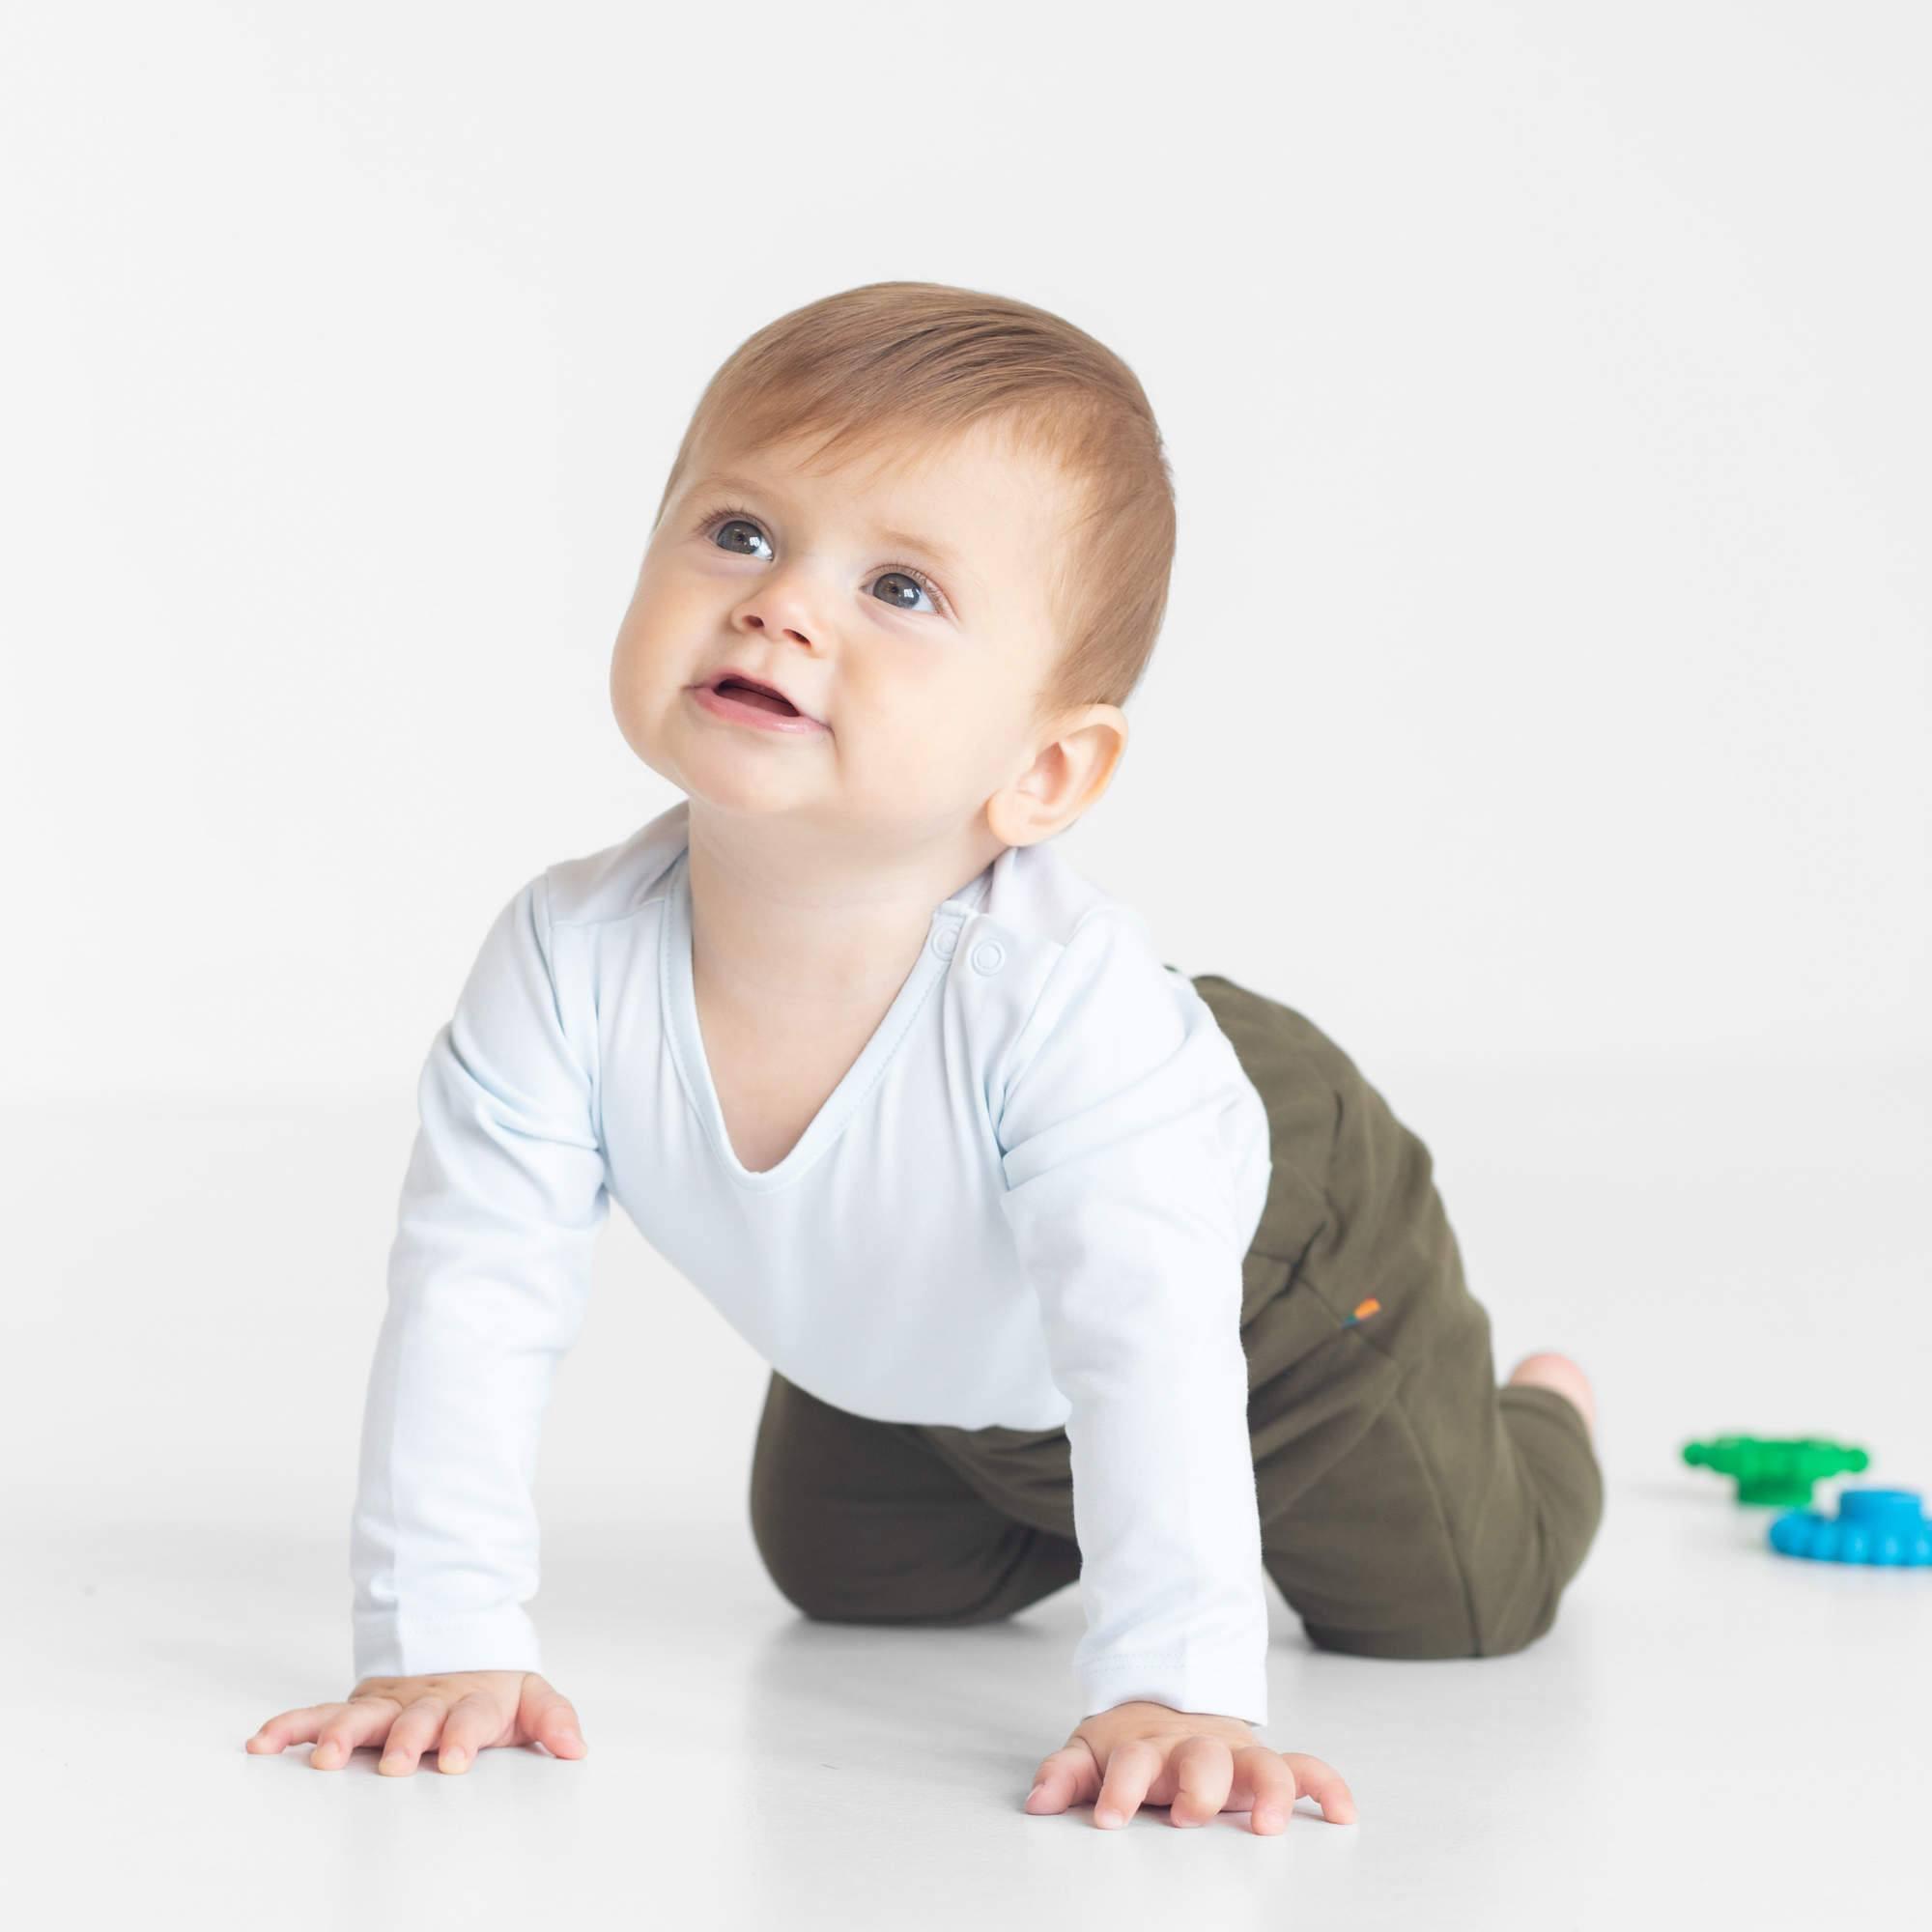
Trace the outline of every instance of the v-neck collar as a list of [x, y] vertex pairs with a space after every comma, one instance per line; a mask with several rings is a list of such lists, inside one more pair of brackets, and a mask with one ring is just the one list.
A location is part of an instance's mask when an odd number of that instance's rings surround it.
[[663, 1018], [678, 1076], [728, 1176], [741, 1189], [764, 1192], [796, 1179], [834, 1140], [891, 1060], [934, 983], [947, 971], [964, 923], [982, 902], [990, 883], [991, 865], [933, 910], [924, 944], [878, 1026], [795, 1144], [776, 1166], [758, 1172], [746, 1169], [735, 1153], [715, 1087], [696, 1007], [693, 960], [693, 917], [687, 847], [673, 860], [660, 930], [659, 979]]

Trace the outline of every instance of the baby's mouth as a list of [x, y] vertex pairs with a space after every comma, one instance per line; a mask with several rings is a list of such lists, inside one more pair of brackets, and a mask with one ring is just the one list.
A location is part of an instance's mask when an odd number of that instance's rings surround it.
[[782, 716], [802, 716], [797, 708], [778, 694], [735, 676], [727, 675], [710, 687], [716, 692]]

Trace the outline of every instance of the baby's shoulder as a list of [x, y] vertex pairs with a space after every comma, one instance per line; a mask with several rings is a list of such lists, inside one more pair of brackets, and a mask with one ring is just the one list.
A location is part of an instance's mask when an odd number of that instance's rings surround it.
[[996, 864], [982, 911], [984, 926], [1017, 952], [1016, 991], [1023, 987], [1030, 1033], [1090, 1023], [1103, 1034], [1111, 1027], [1139, 1020], [1167, 1021], [1177, 1004], [1176, 980], [1187, 981], [1163, 962], [1153, 935], [1141, 912], [1078, 870], [1049, 844], [1008, 849]]
[[553, 863], [543, 874], [552, 927], [587, 925], [626, 919], [663, 896], [670, 868], [688, 844], [689, 801], [682, 799], [623, 839], [593, 852]]
[[1029, 950], [1048, 959], [1056, 958], [1094, 921], [1117, 921], [1138, 932], [1146, 929], [1137, 911], [1080, 871], [1050, 841], [1039, 845], [1006, 848], [995, 862], [981, 911], [985, 918], [1009, 929]]

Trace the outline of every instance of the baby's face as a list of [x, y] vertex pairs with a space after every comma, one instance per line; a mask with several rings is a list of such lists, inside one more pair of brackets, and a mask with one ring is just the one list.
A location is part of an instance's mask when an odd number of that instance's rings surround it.
[[[693, 796], [733, 812], [791, 814], [832, 832], [897, 850], [958, 836], [991, 796], [1029, 769], [1043, 732], [1032, 713], [1054, 655], [1049, 577], [1073, 500], [1057, 474], [979, 424], [942, 448], [895, 453], [820, 475], [803, 471], [800, 444], [697, 452], [653, 534], [614, 648], [611, 692], [620, 729], [642, 760]], [[803, 717], [705, 689], [733, 669], [776, 688]]]

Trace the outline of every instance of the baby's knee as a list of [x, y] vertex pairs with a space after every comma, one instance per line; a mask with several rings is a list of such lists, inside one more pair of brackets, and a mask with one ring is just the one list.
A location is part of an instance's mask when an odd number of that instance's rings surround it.
[[861, 1577], [840, 1575], [813, 1558], [811, 1551], [760, 1540], [757, 1546], [767, 1574], [782, 1599], [807, 1621], [844, 1624], [868, 1624], [915, 1620], [902, 1617], [865, 1588]]
[[1462, 1627], [1436, 1625], [1402, 1631], [1348, 1631], [1303, 1623], [1304, 1634], [1315, 1647], [1343, 1654], [1390, 1660], [1424, 1661], [1497, 1657], [1521, 1652], [1548, 1633], [1555, 1621], [1556, 1606], [1553, 1602], [1539, 1608], [1533, 1616], [1477, 1632], [1464, 1623]]
[[783, 1599], [809, 1621], [843, 1624], [927, 1626], [968, 1625], [1009, 1617], [1017, 1605], [1003, 1586], [1008, 1573], [949, 1557], [922, 1561], [914, 1552], [881, 1548], [873, 1537], [838, 1539], [832, 1524], [809, 1524], [799, 1516], [753, 1510], [753, 1542], [768, 1576]]
[[1556, 1620], [1563, 1586], [1551, 1577], [1543, 1586], [1541, 1591], [1512, 1615], [1495, 1619], [1483, 1631], [1481, 1645], [1471, 1654], [1486, 1657], [1498, 1657], [1520, 1653], [1548, 1634]]
[[1426, 1587], [1411, 1577], [1399, 1600], [1362, 1606], [1368, 1613], [1351, 1626], [1303, 1618], [1304, 1633], [1317, 1648], [1351, 1655], [1396, 1660], [1428, 1661], [1504, 1656], [1520, 1652], [1548, 1633], [1555, 1622], [1566, 1580], [1546, 1539], [1538, 1535], [1519, 1555], [1508, 1574], [1482, 1575], [1446, 1562], [1433, 1570]]

